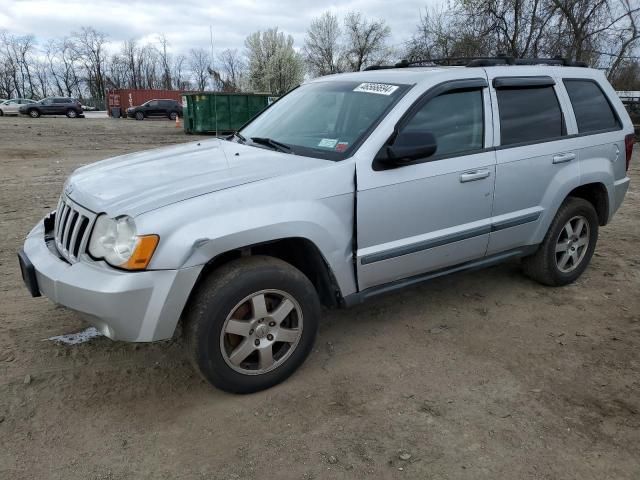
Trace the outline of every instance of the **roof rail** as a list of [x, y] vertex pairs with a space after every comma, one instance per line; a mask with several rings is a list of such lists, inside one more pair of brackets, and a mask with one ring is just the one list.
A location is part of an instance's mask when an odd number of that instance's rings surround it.
[[365, 68], [365, 71], [398, 68], [405, 68], [413, 66], [441, 65], [454, 66], [479, 67], [507, 65], [544, 65], [567, 66], [589, 68], [585, 62], [577, 61], [573, 61], [563, 57], [545, 58], [517, 58], [501, 54], [495, 56], [482, 57], [478, 56], [466, 57], [452, 57], [434, 58], [415, 60], [411, 61], [404, 59], [394, 65], [378, 65]]

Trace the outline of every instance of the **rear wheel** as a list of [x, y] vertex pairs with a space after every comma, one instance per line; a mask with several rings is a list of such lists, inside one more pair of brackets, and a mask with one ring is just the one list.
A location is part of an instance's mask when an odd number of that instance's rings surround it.
[[552, 286], [561, 286], [574, 282], [586, 269], [594, 252], [598, 236], [598, 216], [592, 204], [581, 198], [569, 197], [559, 209], [543, 241], [535, 255], [523, 259], [524, 272], [530, 277], [545, 285]]
[[75, 118], [78, 116], [76, 111], [72, 109], [68, 109], [66, 113], [66, 116], [69, 118]]
[[320, 314], [319, 299], [313, 286], [306, 276], [288, 263], [272, 257], [255, 256], [236, 260], [225, 265], [203, 281], [192, 300], [185, 319], [185, 334], [194, 363], [205, 378], [214, 385], [223, 390], [236, 393], [250, 393], [268, 388], [281, 382], [291, 375], [304, 361], [310, 352], [317, 333]]
[[3, 116], [4, 116], [4, 112], [0, 109], [0, 117]]
[[135, 117], [138, 121], [144, 120], [145, 116], [143, 112], [136, 112]]
[[178, 115], [177, 112], [171, 112], [169, 115], [169, 117], [170, 119], [175, 121]]
[[39, 118], [41, 114], [40, 114], [39, 110], [35, 109], [32, 109], [28, 111], [28, 115], [32, 118]]

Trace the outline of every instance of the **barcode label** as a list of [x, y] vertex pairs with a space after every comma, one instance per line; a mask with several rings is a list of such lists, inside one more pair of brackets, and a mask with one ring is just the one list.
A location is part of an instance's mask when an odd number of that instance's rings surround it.
[[395, 85], [376, 83], [362, 83], [352, 91], [357, 92], [371, 93], [383, 95], [390, 95], [398, 89], [399, 87]]

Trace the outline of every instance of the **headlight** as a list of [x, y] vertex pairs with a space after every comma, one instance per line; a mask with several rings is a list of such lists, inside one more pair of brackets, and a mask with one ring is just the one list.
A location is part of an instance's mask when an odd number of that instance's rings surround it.
[[159, 237], [155, 235], [137, 235], [135, 223], [131, 217], [124, 216], [113, 219], [103, 214], [97, 218], [91, 237], [89, 245], [89, 252], [95, 259], [103, 259], [112, 266], [132, 270], [141, 270], [147, 267], [158, 243]]

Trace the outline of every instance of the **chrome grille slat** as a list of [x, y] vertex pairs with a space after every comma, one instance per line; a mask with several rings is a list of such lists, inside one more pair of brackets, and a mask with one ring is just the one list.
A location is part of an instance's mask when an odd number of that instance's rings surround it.
[[67, 251], [67, 241], [72, 218], [75, 213], [69, 206], [69, 211], [65, 218], [65, 223], [61, 237], [61, 246], [65, 254]]
[[58, 227], [58, 229], [55, 235], [57, 240], [59, 240], [63, 227], [65, 223], [65, 218], [69, 211], [69, 209], [67, 205], [63, 203], [62, 206], [62, 210], [60, 216], [60, 221]]
[[77, 258], [78, 252], [75, 247], [76, 245], [77, 237], [81, 228], [82, 228], [85, 217], [81, 214], [78, 214], [71, 236], [69, 243], [68, 251], [69, 251], [71, 258], [75, 260]]
[[56, 210], [56, 212], [54, 226], [54, 237], [56, 236], [59, 228], [60, 218], [59, 212], [61, 211], [61, 206], [63, 205], [62, 200], [60, 197]]
[[56, 213], [54, 228], [55, 243], [59, 254], [71, 263], [77, 262], [86, 250], [88, 245], [89, 237], [96, 215], [92, 212], [76, 204], [64, 195], [60, 199]]

